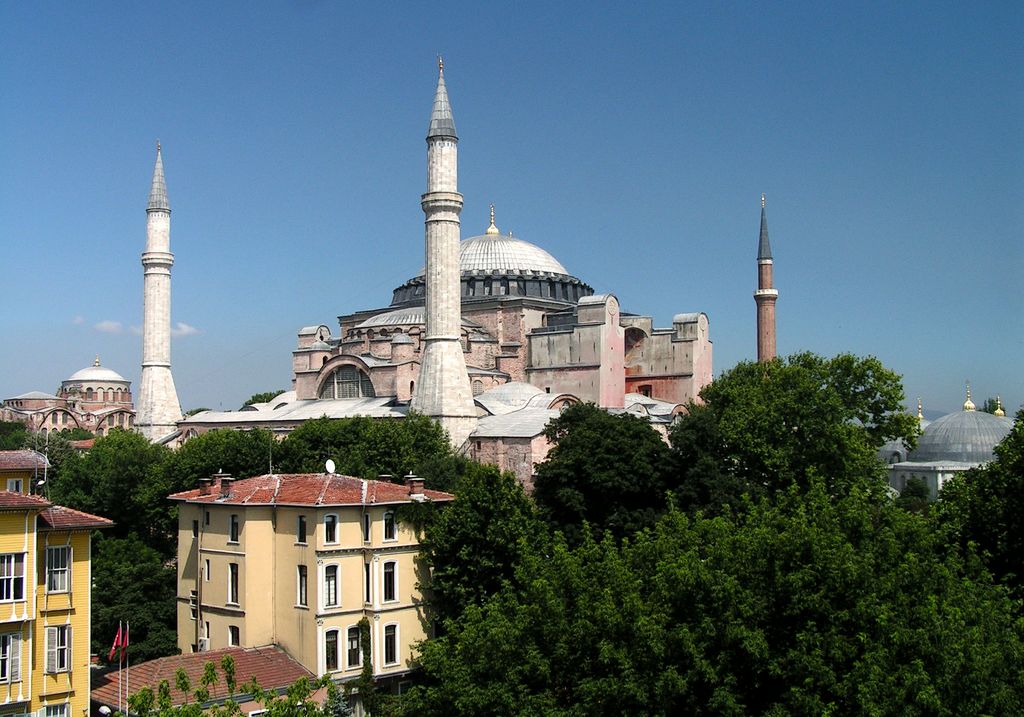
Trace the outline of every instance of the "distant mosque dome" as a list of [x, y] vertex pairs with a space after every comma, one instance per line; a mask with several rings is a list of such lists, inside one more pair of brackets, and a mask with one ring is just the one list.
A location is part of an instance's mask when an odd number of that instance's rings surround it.
[[98, 355], [93, 364], [74, 373], [64, 383], [77, 382], [119, 382], [128, 383], [127, 379], [109, 368], [101, 367]]
[[[485, 234], [464, 239], [460, 244], [461, 297], [463, 301], [507, 297], [531, 297], [549, 299], [560, 303], [575, 304], [583, 297], [593, 295], [593, 289], [578, 278], [571, 275], [561, 262], [543, 248], [512, 235], [502, 235], [495, 226], [492, 207], [491, 223]], [[392, 306], [408, 305], [423, 302], [425, 294], [425, 269], [421, 269], [418, 275], [394, 290]]]
[[1013, 423], [1010, 418], [968, 409], [946, 415], [930, 423], [919, 438], [917, 448], [909, 454], [908, 460], [913, 462], [952, 461], [971, 463], [983, 463], [995, 459], [994, 447], [1009, 434]]

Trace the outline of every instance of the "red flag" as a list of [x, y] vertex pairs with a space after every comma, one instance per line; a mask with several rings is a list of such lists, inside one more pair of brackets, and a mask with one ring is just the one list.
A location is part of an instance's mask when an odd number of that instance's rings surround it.
[[130, 624], [126, 621], [123, 637], [121, 643], [121, 661], [124, 661], [126, 657], [126, 650], [129, 644], [129, 638]]
[[108, 655], [108, 661], [112, 662], [119, 647], [122, 647], [122, 632], [121, 625], [119, 622], [119, 627]]

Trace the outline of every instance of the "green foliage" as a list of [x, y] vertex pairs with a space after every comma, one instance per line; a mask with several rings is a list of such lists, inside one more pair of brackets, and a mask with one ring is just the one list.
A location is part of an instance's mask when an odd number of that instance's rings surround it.
[[198, 480], [222, 471], [236, 478], [245, 478], [270, 472], [272, 452], [277, 450], [278, 444], [272, 433], [263, 429], [240, 431], [221, 429], [207, 432], [190, 439], [170, 456], [163, 470], [163, 484], [168, 494], [196, 487]]
[[997, 398], [988, 397], [982, 403], [978, 408], [979, 411], [987, 413], [994, 414], [1000, 406]]
[[874, 452], [888, 440], [903, 439], [912, 448], [916, 443], [917, 421], [902, 409], [904, 395], [899, 376], [885, 368], [877, 359], [841, 354], [829, 360], [806, 352], [766, 363], [741, 363], [701, 390], [702, 404], [690, 404], [689, 414], [680, 417], [670, 435], [681, 480], [680, 505], [690, 509], [720, 510], [724, 505], [737, 505], [740, 494], [773, 494], [794, 484], [806, 488], [815, 476], [826, 479], [829, 491], [838, 496], [868, 482], [879, 488], [884, 484], [883, 469]]
[[818, 480], [803, 489], [794, 487], [773, 500], [750, 504], [742, 514], [691, 518], [673, 509], [650, 531], [621, 544], [608, 535], [600, 543], [586, 535], [575, 549], [559, 538], [550, 550], [523, 555], [516, 578], [480, 605], [470, 604], [443, 637], [423, 643], [421, 659], [426, 678], [402, 701], [405, 715], [601, 715], [890, 714], [913, 715], [1019, 714], [1024, 707], [1024, 683], [1019, 665], [1024, 657], [1024, 635], [1005, 593], [991, 585], [977, 566], [946, 555], [925, 520], [859, 489], [835, 499]]
[[207, 407], [200, 407], [187, 410], [184, 415], [188, 417], [195, 415], [202, 412], [212, 410]]
[[76, 427], [74, 428], [60, 430], [60, 435], [69, 441], [86, 440], [94, 438], [95, 436], [91, 431]]
[[332, 419], [324, 418], [308, 421], [293, 431], [281, 444], [279, 456], [274, 458], [278, 471], [290, 473], [321, 473], [328, 458], [334, 460], [338, 474], [374, 479], [381, 475], [390, 475], [395, 482], [401, 482], [404, 475], [410, 472], [418, 474], [421, 465], [433, 459], [450, 455], [451, 450], [445, 433], [436, 422], [422, 415], [412, 414], [403, 419], [379, 419], [364, 417], [345, 419]]
[[379, 690], [373, 676], [373, 668], [371, 644], [371, 633], [369, 620], [363, 616], [358, 624], [362, 657], [362, 667], [359, 677], [345, 684], [346, 695], [357, 694], [362, 704], [363, 713], [375, 717], [388, 717], [393, 714], [396, 707], [395, 700]]
[[580, 539], [584, 521], [598, 530], [608, 530], [618, 537], [627, 536], [646, 526], [652, 525], [665, 508], [665, 494], [670, 488], [671, 464], [669, 447], [645, 419], [629, 414], [612, 415], [592, 404], [578, 404], [567, 408], [545, 428], [545, 434], [552, 446], [545, 461], [537, 466], [533, 495], [542, 514], [552, 527], [561, 531], [574, 543]]
[[429, 589], [439, 618], [454, 618], [470, 605], [480, 604], [511, 581], [524, 555], [533, 552], [542, 544], [546, 532], [533, 504], [514, 477], [491, 466], [478, 466], [463, 477], [458, 487], [457, 500], [437, 513], [435, 520], [428, 525], [421, 545], [423, 557], [433, 567], [432, 578], [421, 580], [421, 586]]
[[135, 535], [119, 538], [101, 534], [94, 540], [92, 562], [93, 596], [92, 625], [92, 650], [105, 660], [112, 640], [117, 631], [119, 621], [127, 620], [131, 626], [129, 651], [133, 663], [176, 653], [176, 599], [176, 569], [168, 564], [159, 552], [146, 545]]
[[907, 481], [904, 489], [896, 500], [896, 505], [911, 512], [922, 514], [927, 514], [930, 502], [930, 492], [926, 482], [922, 479], [910, 478]]
[[253, 394], [243, 405], [242, 408], [257, 403], [266, 403], [284, 392], [281, 389], [276, 391], [272, 391]]
[[30, 440], [30, 436], [27, 428], [23, 423], [15, 421], [14, 422], [0, 421], [0, 450], [18, 450], [24, 448]]
[[995, 449], [996, 459], [987, 465], [959, 475], [945, 485], [935, 507], [939, 523], [952, 541], [963, 548], [978, 549], [995, 577], [1012, 589], [1018, 599], [1024, 599], [1024, 408], [1017, 415], [1010, 433]]

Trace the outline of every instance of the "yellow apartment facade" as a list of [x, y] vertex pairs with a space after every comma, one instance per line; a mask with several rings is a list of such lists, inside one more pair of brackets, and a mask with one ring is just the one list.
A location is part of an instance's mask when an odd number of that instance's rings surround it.
[[109, 520], [52, 504], [43, 497], [29, 494], [36, 458], [9, 455], [31, 451], [3, 451], [0, 456], [7, 487], [18, 487], [14, 462], [25, 457], [24, 475], [20, 478], [20, 491], [0, 490], [0, 717], [27, 715], [34, 717], [88, 717], [90, 690], [91, 530], [112, 526]]
[[364, 616], [369, 619], [373, 675], [382, 680], [398, 679], [414, 668], [412, 645], [429, 634], [431, 617], [416, 584], [420, 581], [419, 542], [414, 530], [395, 515], [401, 506], [416, 502], [446, 503], [453, 495], [424, 489], [422, 480], [410, 477], [405, 485], [329, 474], [264, 475], [235, 481], [223, 474], [201, 482], [199, 488], [169, 496], [179, 502], [178, 575], [178, 646], [184, 653], [233, 646], [254, 647], [276, 644], [311, 672], [344, 681], [358, 676], [363, 664], [358, 624]]

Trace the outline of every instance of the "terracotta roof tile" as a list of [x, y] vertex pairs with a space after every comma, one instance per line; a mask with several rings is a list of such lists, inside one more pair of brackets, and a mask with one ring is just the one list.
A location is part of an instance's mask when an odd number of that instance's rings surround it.
[[[194, 689], [199, 686], [205, 664], [212, 661], [217, 667], [219, 682], [210, 688], [211, 700], [220, 700], [229, 697], [220, 666], [220, 662], [225, 655], [231, 655], [235, 661], [236, 681], [239, 688], [254, 677], [262, 688], [272, 690], [289, 686], [301, 677], [316, 677], [275, 644], [256, 648], [233, 647], [217, 650], [171, 656], [130, 665], [130, 677], [133, 693], [148, 685], [156, 695], [161, 680], [167, 680], [171, 687], [171, 694], [175, 705], [183, 704], [186, 700], [192, 700], [192, 695], [184, 695], [175, 688], [175, 673], [180, 668], [185, 670]], [[93, 676], [91, 698], [94, 703], [117, 706], [118, 672], [114, 670], [100, 676]]]
[[[332, 506], [363, 504], [364, 483], [366, 492], [365, 503], [370, 504], [390, 504], [414, 502], [407, 486], [384, 481], [364, 480], [348, 476], [321, 474], [276, 474], [259, 476], [227, 482], [227, 497], [222, 497], [218, 484], [173, 494], [170, 499], [198, 503], [231, 504], [317, 505]], [[439, 502], [454, 500], [454, 495], [434, 490], [423, 490], [424, 497], [430, 501]]]
[[4, 450], [0, 452], [0, 471], [29, 470], [43, 470], [48, 464], [47, 460], [45, 456], [33, 450]]
[[43, 497], [34, 495], [28, 495], [20, 493], [7, 491], [0, 491], [0, 510], [5, 509], [41, 509], [49, 507], [51, 503]]
[[42, 511], [39, 516], [40, 527], [47, 529], [93, 529], [110, 527], [115, 524], [112, 520], [58, 505], [54, 505]]

